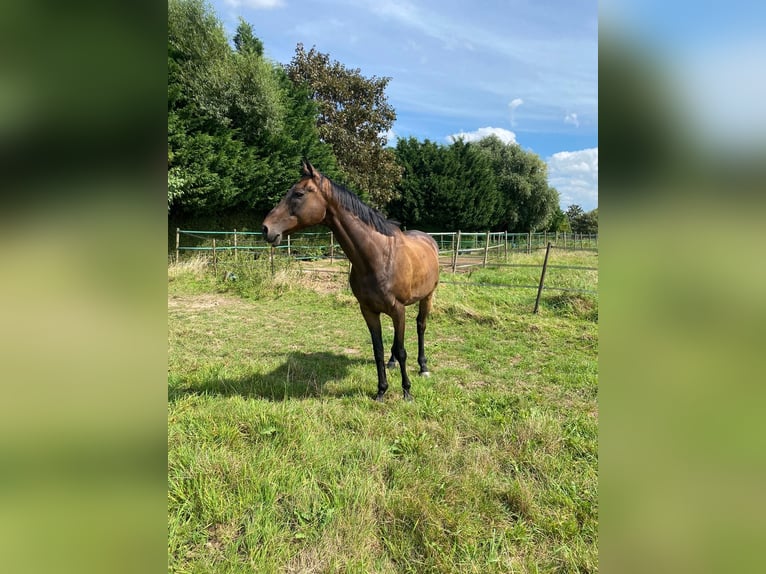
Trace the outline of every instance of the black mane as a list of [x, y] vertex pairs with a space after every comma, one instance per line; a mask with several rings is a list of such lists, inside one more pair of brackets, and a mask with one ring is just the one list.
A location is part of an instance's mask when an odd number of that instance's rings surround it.
[[396, 222], [389, 220], [379, 211], [368, 206], [354, 193], [343, 186], [332, 181], [331, 179], [327, 178], [331, 185], [333, 195], [343, 208], [359, 218], [360, 220], [380, 233], [387, 236], [393, 236], [399, 228]]

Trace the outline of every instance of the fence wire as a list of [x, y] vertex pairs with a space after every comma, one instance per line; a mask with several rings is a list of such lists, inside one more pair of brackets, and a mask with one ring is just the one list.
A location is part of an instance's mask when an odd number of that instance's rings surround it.
[[[430, 232], [437, 243], [442, 270], [456, 273], [460, 270], [468, 270], [487, 267], [496, 268], [542, 269], [542, 264], [509, 262], [515, 256], [521, 254], [529, 255], [545, 249], [549, 243], [554, 250], [580, 251], [598, 254], [598, 234], [576, 234], [560, 232], [548, 233], [466, 232]], [[217, 253], [233, 253], [235, 259], [240, 256], [256, 259], [267, 255], [272, 261], [275, 256], [286, 256], [298, 261], [325, 261], [348, 260], [331, 231], [306, 232], [290, 235], [277, 247], [266, 245], [260, 232], [250, 231], [209, 231], [176, 229], [175, 261], [179, 261], [182, 253], [209, 253], [215, 261]], [[530, 289], [539, 289], [540, 284], [492, 283], [477, 281], [454, 281], [442, 279], [441, 283], [453, 285]], [[598, 273], [598, 268], [591, 266], [547, 264], [548, 269], [594, 272]], [[597, 295], [597, 290], [574, 287], [563, 287], [543, 285], [541, 289], [568, 292], [575, 292]], [[305, 269], [309, 272], [334, 272], [331, 270]]]

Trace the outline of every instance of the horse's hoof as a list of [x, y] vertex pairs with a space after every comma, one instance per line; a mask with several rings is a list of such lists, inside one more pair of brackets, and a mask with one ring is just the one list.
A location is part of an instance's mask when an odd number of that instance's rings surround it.
[[426, 371], [428, 370], [424, 371], [421, 371], [419, 374], [420, 376], [425, 377], [429, 377], [431, 376], [430, 371]]
[[380, 393], [373, 399], [377, 402], [383, 402], [384, 398], [384, 394]]
[[403, 399], [408, 402], [414, 401], [412, 396], [409, 392], [405, 391], [403, 395]]
[[396, 368], [397, 364], [397, 362], [395, 361], [390, 361], [387, 363], [387, 367], [388, 369], [392, 369]]

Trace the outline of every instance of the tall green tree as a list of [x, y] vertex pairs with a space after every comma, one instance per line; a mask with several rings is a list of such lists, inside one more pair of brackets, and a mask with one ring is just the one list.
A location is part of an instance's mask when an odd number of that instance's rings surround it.
[[231, 46], [214, 12], [201, 0], [170, 0], [168, 7], [168, 209], [175, 213], [198, 214], [251, 210], [257, 218], [273, 204], [299, 176], [300, 157], [310, 157], [314, 164], [332, 174], [337, 172], [331, 148], [321, 141], [316, 123], [318, 111], [305, 89], [298, 88], [290, 81], [281, 67], [264, 58], [262, 42], [254, 35], [252, 27], [241, 19]]
[[494, 226], [499, 200], [496, 181], [489, 158], [475, 144], [457, 140], [444, 150], [440, 173], [431, 178], [429, 187], [432, 197], [434, 223], [445, 229], [459, 229], [467, 231], [484, 231]]
[[298, 43], [294, 58], [286, 68], [288, 76], [297, 86], [305, 86], [318, 108], [317, 125], [321, 139], [332, 147], [335, 156], [349, 186], [377, 207], [382, 207], [393, 198], [395, 187], [401, 176], [401, 171], [395, 160], [393, 152], [387, 148], [386, 134], [391, 128], [396, 117], [394, 109], [388, 102], [385, 92], [390, 77], [364, 77], [359, 69], [350, 69], [313, 48], [308, 52]]
[[228, 118], [226, 100], [221, 88], [226, 83], [221, 72], [229, 68], [230, 51], [223, 28], [207, 5], [200, 0], [170, 0], [168, 6], [168, 210], [186, 207], [199, 210], [212, 209], [230, 203], [237, 194], [238, 187], [235, 181], [242, 171], [248, 155], [244, 145], [236, 139]]
[[396, 149], [397, 160], [403, 168], [404, 176], [398, 187], [399, 197], [389, 203], [389, 215], [409, 226], [430, 229], [459, 229], [467, 231], [482, 231], [493, 227], [500, 199], [489, 159], [475, 144], [459, 140], [447, 147], [428, 141], [421, 143], [413, 138], [399, 140]]
[[561, 210], [560, 205], [556, 205], [551, 214], [546, 230], [553, 232], [559, 231], [560, 232], [570, 232], [571, 230], [568, 219], [565, 213]]
[[598, 233], [598, 210], [596, 209], [586, 213], [579, 205], [573, 204], [567, 209], [566, 214], [572, 232], [577, 233], [582, 233], [593, 234]]
[[262, 41], [255, 36], [251, 25], [240, 17], [239, 22], [233, 41], [237, 52], [243, 54], [251, 53], [262, 57], [264, 53], [264, 49]]
[[395, 158], [402, 171], [402, 177], [397, 187], [397, 195], [386, 205], [389, 216], [400, 222], [406, 227], [420, 227], [434, 225], [435, 215], [434, 216], [433, 178], [438, 166], [444, 161], [441, 156], [445, 153], [441, 146], [427, 139], [422, 143], [413, 137], [398, 139], [395, 151]]
[[546, 228], [559, 203], [559, 196], [557, 190], [548, 184], [547, 165], [538, 155], [524, 150], [516, 143], [505, 143], [495, 136], [490, 136], [481, 140], [476, 145], [485, 152], [490, 159], [501, 198], [497, 215], [496, 228], [511, 231], [531, 231]]

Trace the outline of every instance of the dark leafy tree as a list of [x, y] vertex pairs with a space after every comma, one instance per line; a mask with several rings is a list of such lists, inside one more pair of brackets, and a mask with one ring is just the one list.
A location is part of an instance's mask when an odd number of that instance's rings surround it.
[[446, 229], [462, 229], [468, 231], [481, 231], [490, 229], [494, 223], [499, 201], [496, 183], [489, 158], [474, 144], [458, 140], [446, 148], [442, 172], [434, 182], [432, 188], [433, 206], [435, 223]]
[[404, 176], [398, 187], [399, 197], [389, 203], [389, 215], [408, 226], [429, 229], [459, 229], [467, 231], [489, 230], [493, 225], [500, 199], [488, 157], [473, 144], [458, 140], [450, 146], [442, 146], [427, 140], [421, 143], [413, 138], [399, 140], [396, 149], [396, 157], [404, 172]]
[[586, 213], [579, 205], [573, 204], [568, 208], [566, 213], [572, 232], [576, 233], [593, 234], [598, 232], [598, 213], [597, 209]]
[[241, 19], [232, 46], [228, 42], [222, 26], [210, 9], [202, 0], [169, 0], [168, 12], [168, 209], [176, 215], [251, 211], [256, 219], [271, 206], [299, 176], [300, 158], [306, 157], [330, 175], [337, 172], [331, 148], [320, 141], [317, 125], [317, 108], [305, 90], [296, 89], [282, 68], [263, 58], [263, 46], [248, 23]]
[[262, 57], [264, 53], [264, 49], [262, 41], [256, 37], [253, 32], [252, 26], [240, 17], [239, 24], [235, 35], [233, 39], [236, 51], [241, 54], [253, 54]]
[[445, 152], [441, 146], [427, 139], [421, 143], [416, 138], [399, 138], [395, 150], [396, 161], [402, 170], [402, 178], [397, 187], [397, 193], [394, 199], [389, 202], [387, 209], [390, 216], [400, 222], [406, 227], [435, 226], [434, 201], [433, 193], [435, 180], [435, 172], [444, 161], [442, 157]]
[[318, 113], [317, 125], [320, 138], [331, 146], [347, 184], [377, 207], [382, 207], [392, 199], [395, 187], [401, 177], [401, 171], [395, 160], [393, 152], [387, 146], [386, 133], [390, 130], [396, 117], [395, 111], [386, 98], [385, 91], [390, 78], [384, 77], [364, 77], [359, 69], [350, 69], [313, 48], [307, 53], [302, 44], [298, 44], [294, 58], [286, 68], [287, 74], [296, 85], [306, 87], [311, 98], [317, 103]]

